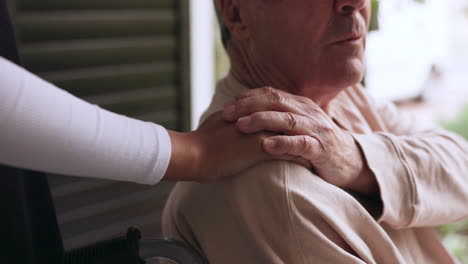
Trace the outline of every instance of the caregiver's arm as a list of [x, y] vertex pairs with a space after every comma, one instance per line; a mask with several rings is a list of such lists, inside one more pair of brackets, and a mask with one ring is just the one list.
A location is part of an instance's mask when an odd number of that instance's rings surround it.
[[[0, 57], [0, 164], [28, 169], [61, 174], [92, 177], [148, 184], [155, 184], [162, 179], [177, 180], [211, 181], [233, 175], [236, 171], [244, 169], [269, 157], [261, 151], [261, 135], [247, 137], [239, 133], [231, 126], [225, 124], [219, 114], [213, 117], [197, 131], [189, 133], [178, 133], [166, 130], [159, 125], [130, 118], [107, 111], [79, 99]], [[235, 145], [231, 152], [222, 151]], [[206, 175], [210, 175], [211, 179], [205, 179]], [[208, 173], [211, 169], [216, 173]]]

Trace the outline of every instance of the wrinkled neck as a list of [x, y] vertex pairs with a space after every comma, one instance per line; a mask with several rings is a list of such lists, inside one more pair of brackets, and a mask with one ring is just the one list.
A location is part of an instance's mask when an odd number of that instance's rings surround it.
[[295, 85], [291, 84], [291, 82], [285, 78], [285, 76], [272, 65], [267, 65], [261, 62], [253, 52], [249, 52], [246, 48], [237, 46], [232, 44], [229, 49], [229, 53], [231, 60], [231, 74], [244, 85], [251, 89], [259, 88], [269, 86], [292, 93]]
[[308, 97], [321, 107], [325, 109], [327, 105], [338, 93], [332, 94], [326, 92], [328, 91], [333, 91], [333, 89], [310, 83], [305, 83], [295, 80], [293, 76], [289, 76], [283, 71], [278, 68], [275, 64], [262, 62], [255, 54], [245, 47], [239, 46], [232, 43], [228, 48], [228, 53], [231, 60], [231, 67], [230, 74], [246, 87], [252, 89], [269, 86], [293, 94]]

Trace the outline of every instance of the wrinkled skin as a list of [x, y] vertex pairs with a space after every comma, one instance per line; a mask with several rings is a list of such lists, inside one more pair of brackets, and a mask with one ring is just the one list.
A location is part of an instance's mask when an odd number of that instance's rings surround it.
[[[232, 36], [226, 47], [232, 63], [231, 73], [243, 84], [253, 89], [240, 95], [233, 101], [226, 104], [223, 115], [226, 121], [236, 122], [239, 130], [247, 134], [262, 131], [272, 131], [282, 134], [264, 141], [264, 150], [273, 155], [289, 154], [302, 157], [310, 161], [316, 173], [325, 180], [337, 186], [368, 194], [375, 193], [377, 189], [374, 177], [366, 165], [359, 147], [350, 133], [339, 127], [326, 113], [327, 106], [341, 91], [360, 82], [364, 74], [364, 61], [365, 39], [370, 19], [370, 0], [261, 0], [253, 1], [231, 0], [220, 0], [220, 13]], [[268, 87], [260, 89], [256, 87]]]
[[301, 157], [309, 161], [318, 175], [331, 184], [356, 191], [365, 194], [373, 194], [377, 191], [374, 180], [364, 162], [359, 148], [351, 134], [340, 127], [316, 104], [312, 100], [268, 87], [260, 89], [255, 89], [241, 94], [233, 101], [227, 103], [223, 115], [226, 120], [237, 121], [237, 128], [245, 134], [257, 133], [266, 130], [285, 134], [269, 137], [264, 142], [264, 150], [268, 153], [274, 155], [287, 155]]

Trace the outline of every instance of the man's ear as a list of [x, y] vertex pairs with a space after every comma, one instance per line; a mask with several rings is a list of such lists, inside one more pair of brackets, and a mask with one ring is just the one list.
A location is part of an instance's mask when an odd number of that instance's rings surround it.
[[242, 39], [248, 37], [249, 33], [245, 17], [246, 14], [242, 12], [241, 3], [242, 5], [243, 0], [219, 0], [219, 4], [220, 14], [222, 17], [226, 27], [230, 30], [231, 35], [237, 38], [241, 38]]

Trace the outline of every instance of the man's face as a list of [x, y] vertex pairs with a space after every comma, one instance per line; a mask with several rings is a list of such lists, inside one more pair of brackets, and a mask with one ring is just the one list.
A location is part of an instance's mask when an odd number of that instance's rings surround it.
[[[262, 0], [252, 1], [243, 1], [246, 12], [245, 19], [249, 29], [250, 42], [248, 46], [257, 61], [272, 65], [293, 79], [297, 87], [321, 86], [330, 89], [343, 88], [357, 83], [362, 79], [364, 71], [364, 65], [363, 61], [366, 35], [370, 18], [370, 0]], [[297, 93], [307, 96], [307, 92], [299, 89]]]

